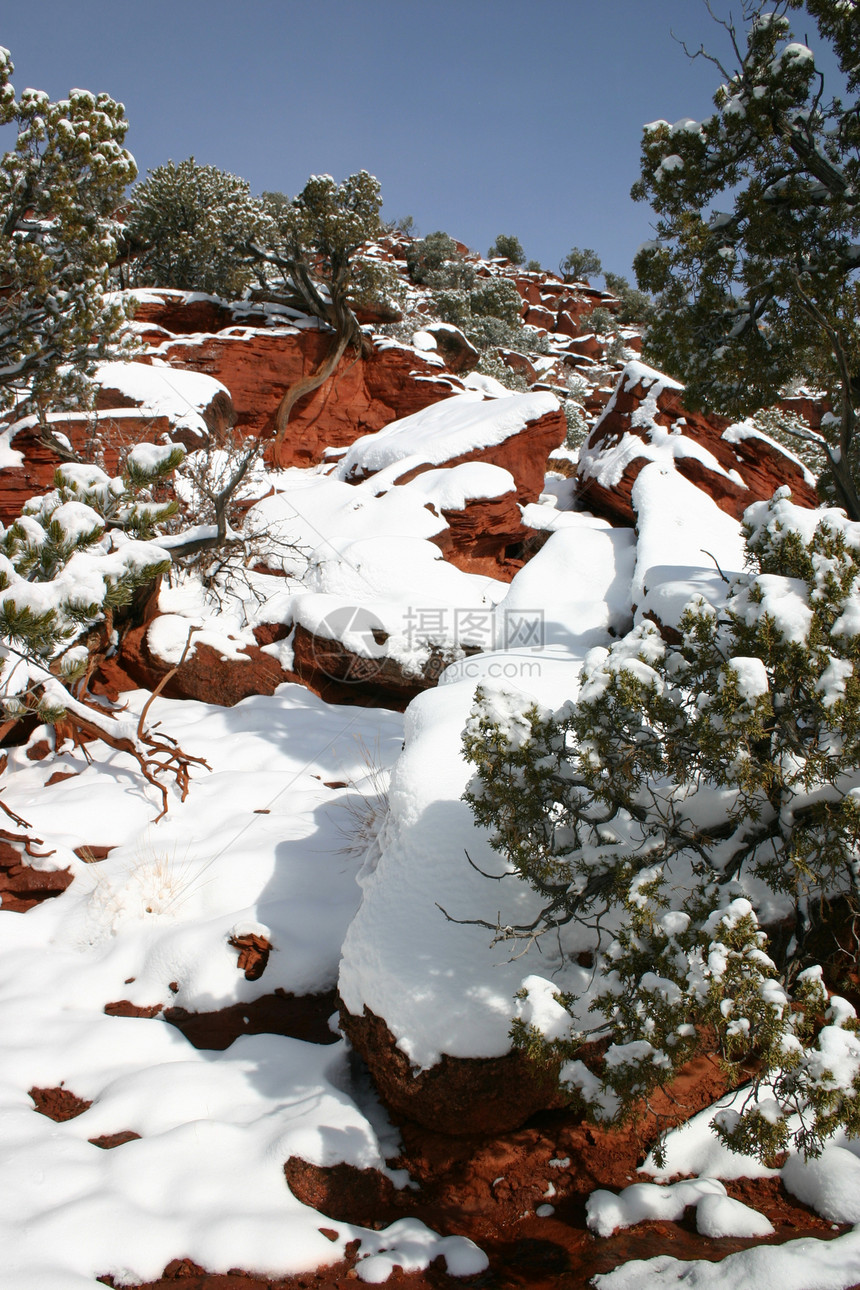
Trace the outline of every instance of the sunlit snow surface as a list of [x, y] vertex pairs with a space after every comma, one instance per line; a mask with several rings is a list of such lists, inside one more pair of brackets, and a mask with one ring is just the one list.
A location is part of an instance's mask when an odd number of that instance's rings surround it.
[[[239, 1266], [266, 1277], [305, 1272], [341, 1259], [348, 1241], [360, 1239], [359, 1277], [372, 1284], [444, 1256], [450, 1275], [480, 1273], [487, 1259], [472, 1243], [404, 1218], [380, 1233], [338, 1222], [298, 1202], [287, 1188], [283, 1165], [292, 1154], [317, 1164], [382, 1168], [397, 1147], [380, 1111], [355, 1087], [343, 1040], [324, 1046], [271, 1035], [241, 1036], [225, 1052], [199, 1051], [163, 1020], [107, 1016], [104, 1005], [120, 1000], [204, 1011], [249, 1002], [278, 988], [300, 995], [338, 988], [353, 1014], [370, 1006], [418, 1068], [450, 1056], [495, 1056], [507, 1051], [516, 992], [525, 981], [544, 1028], [551, 1024], [557, 984], [587, 996], [591, 975], [548, 945], [513, 960], [487, 929], [444, 918], [525, 920], [537, 897], [514, 879], [491, 887], [465, 857], [490, 873], [502, 866], [460, 798], [470, 773], [459, 749], [477, 684], [493, 693], [497, 712], [514, 711], [523, 692], [552, 709], [575, 696], [585, 653], [622, 635], [647, 611], [674, 623], [693, 593], [717, 603], [742, 562], [741, 529], [662, 459], [644, 466], [634, 492], [639, 534], [544, 502], [526, 507], [526, 521], [550, 538], [510, 584], [454, 569], [431, 540], [445, 527], [440, 510], [511, 491], [511, 475], [484, 462], [427, 471], [405, 486], [394, 484], [409, 459], [436, 463], [447, 416], [446, 453], [501, 440], [550, 407], [549, 396], [508, 396], [482, 404], [478, 387], [356, 444], [349, 463], [380, 472], [356, 487], [322, 471], [286, 471], [250, 516], [286, 544], [281, 577], [262, 575], [215, 616], [189, 583], [167, 590], [150, 642], [166, 660], [178, 659], [191, 625], [206, 628], [196, 637], [235, 661], [258, 623], [301, 623], [325, 635], [333, 608], [370, 604], [396, 640], [404, 669], [427, 647], [401, 628], [418, 614], [478, 616], [484, 624], [483, 653], [457, 659], [403, 716], [384, 710], [329, 706], [294, 684], [225, 710], [197, 702], [155, 701], [149, 719], [212, 768], [194, 771], [189, 796], [153, 826], [159, 803], [132, 760], [99, 744], [39, 762], [14, 749], [3, 777], [4, 800], [55, 853], [39, 864], [73, 871], [69, 889], [26, 914], [0, 913], [0, 1285], [20, 1290], [81, 1290], [108, 1273], [121, 1285], [156, 1278], [173, 1258], [188, 1258], [215, 1272]], [[650, 1161], [635, 1187], [591, 1197], [596, 1231], [695, 1206], [703, 1235], [762, 1234], [766, 1219], [727, 1197], [720, 1180], [763, 1169], [726, 1151], [710, 1131], [711, 1108], [669, 1136], [665, 1174]], [[748, 1251], [715, 1264], [661, 1259], [629, 1264], [596, 1281], [602, 1290], [688, 1286], [844, 1289], [858, 1280], [860, 1237], [852, 1232], [831, 1242], [803, 1241]], [[788, 1189], [834, 1222], [857, 1222], [860, 1159], [841, 1138], [815, 1167], [790, 1160], [782, 1175]], [[93, 1104], [82, 1115], [60, 1124], [35, 1113], [28, 1090], [60, 1086]], [[259, 981], [246, 981], [230, 938], [250, 932], [266, 937], [275, 948]], [[88, 1140], [124, 1131], [142, 1136], [109, 1151]], [[80, 847], [114, 847], [107, 859], [87, 865], [73, 853]], [[124, 695], [133, 723], [147, 695]], [[265, 647], [289, 666], [288, 641]], [[680, 1173], [696, 1176], [690, 1185], [663, 1185]], [[45, 786], [57, 770], [75, 777]]]
[[[187, 1257], [216, 1272], [239, 1266], [270, 1276], [306, 1271], [341, 1258], [348, 1240], [362, 1240], [361, 1275], [376, 1281], [393, 1259], [419, 1268], [441, 1253], [461, 1273], [481, 1270], [485, 1258], [467, 1241], [439, 1238], [415, 1221], [379, 1234], [332, 1221], [293, 1199], [282, 1168], [292, 1154], [316, 1163], [384, 1167], [383, 1143], [352, 1095], [345, 1043], [321, 1046], [273, 1035], [241, 1036], [224, 1052], [196, 1051], [179, 1031], [159, 1020], [106, 1016], [104, 1005], [119, 999], [205, 1010], [252, 999], [278, 987], [300, 994], [327, 990], [335, 983], [341, 939], [359, 899], [347, 801], [368, 792], [368, 754], [384, 774], [401, 748], [402, 718], [385, 710], [332, 709], [298, 686], [285, 686], [272, 698], [253, 698], [231, 709], [159, 700], [151, 713], [188, 751], [205, 755], [213, 771], [196, 775], [186, 802], [172, 801], [169, 816], [155, 828], [148, 824], [156, 812], [128, 758], [93, 745], [89, 767], [79, 754], [30, 763], [20, 749], [13, 753], [4, 798], [56, 852], [45, 864], [71, 867], [75, 880], [63, 895], [25, 914], [3, 914], [0, 960], [0, 1136], [0, 1190], [5, 1197], [0, 1224], [0, 1284], [28, 1290], [72, 1290], [110, 1272], [122, 1284], [157, 1277], [172, 1258]], [[60, 1124], [34, 1112], [28, 1089], [61, 1085], [94, 1105], [79, 1117]], [[275, 947], [262, 979], [247, 982], [228, 939], [251, 929], [266, 935]], [[103, 1151], [87, 1140], [127, 1129], [141, 1139]], [[83, 845], [116, 847], [107, 860], [85, 865], [71, 851]], [[81, 772], [46, 789], [47, 776], [58, 770]], [[321, 1224], [339, 1232], [334, 1243], [319, 1233]], [[328, 790], [323, 781], [349, 783], [346, 790]], [[127, 696], [136, 711], [145, 696]]]

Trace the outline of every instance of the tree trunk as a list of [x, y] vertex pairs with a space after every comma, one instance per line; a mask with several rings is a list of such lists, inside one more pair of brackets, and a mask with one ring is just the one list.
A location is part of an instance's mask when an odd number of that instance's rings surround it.
[[335, 371], [352, 338], [349, 333], [339, 334], [335, 332], [327, 355], [313, 372], [301, 378], [288, 388], [279, 405], [276, 414], [276, 430], [274, 442], [276, 451], [285, 438], [286, 430], [290, 415], [295, 404], [303, 397], [319, 388]]

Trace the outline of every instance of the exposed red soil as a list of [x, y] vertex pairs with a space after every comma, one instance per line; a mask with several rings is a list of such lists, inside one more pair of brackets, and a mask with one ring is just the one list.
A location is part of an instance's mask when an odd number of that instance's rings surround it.
[[62, 1086], [52, 1087], [34, 1087], [28, 1091], [35, 1105], [35, 1110], [56, 1122], [65, 1122], [83, 1114], [93, 1103], [81, 1098]]
[[[487, 1290], [586, 1290], [592, 1277], [625, 1261], [669, 1254], [677, 1258], [715, 1261], [756, 1244], [779, 1244], [805, 1235], [827, 1240], [841, 1233], [787, 1194], [779, 1179], [743, 1179], [726, 1184], [729, 1194], [768, 1215], [777, 1232], [765, 1241], [734, 1238], [712, 1239], [698, 1235], [692, 1209], [679, 1222], [647, 1222], [602, 1239], [587, 1231], [584, 1203], [596, 1186], [618, 1189], [644, 1178], [634, 1173], [641, 1153], [630, 1136], [604, 1133], [577, 1122], [567, 1111], [541, 1115], [518, 1133], [496, 1137], [452, 1138], [401, 1123], [405, 1151], [391, 1164], [408, 1169], [420, 1188], [397, 1191], [385, 1175], [344, 1165], [323, 1169], [294, 1157], [285, 1164], [285, 1177], [295, 1197], [320, 1210], [322, 1231], [326, 1218], [377, 1229], [408, 1215], [443, 1233], [469, 1236], [481, 1246], [491, 1262], [486, 1272], [471, 1278], [451, 1278], [439, 1259], [425, 1273], [393, 1273], [385, 1285], [426, 1290], [459, 1285]], [[179, 1282], [183, 1290], [343, 1290], [356, 1282], [354, 1248], [345, 1261], [303, 1276], [272, 1280], [233, 1268], [229, 1274], [209, 1274], [189, 1260], [174, 1260], [159, 1279], [140, 1290], [169, 1290]], [[549, 1201], [556, 1209], [551, 1217], [537, 1218], [535, 1208]], [[562, 1167], [551, 1167], [549, 1160], [569, 1161]], [[556, 1195], [545, 1197], [551, 1183]]]
[[41, 840], [15, 835], [0, 829], [0, 910], [23, 913], [45, 900], [59, 895], [72, 883], [73, 877], [69, 869], [49, 870], [36, 869], [27, 863], [25, 856], [50, 855], [54, 852], [39, 853], [31, 848]]
[[535, 1112], [560, 1103], [555, 1070], [531, 1063], [519, 1049], [499, 1058], [455, 1059], [444, 1053], [440, 1062], [428, 1070], [416, 1072], [381, 1018], [365, 1007], [363, 1016], [354, 1016], [341, 1006], [341, 1027], [366, 1063], [383, 1102], [398, 1115], [406, 1116], [430, 1128], [457, 1136], [518, 1127]]
[[123, 1131], [116, 1133], [89, 1139], [88, 1141], [93, 1145], [105, 1150], [114, 1148], [125, 1144], [131, 1141], [140, 1139], [141, 1135], [133, 1131]]
[[[587, 1231], [584, 1203], [595, 1188], [620, 1189], [645, 1177], [636, 1173], [655, 1131], [653, 1120], [636, 1131], [609, 1132], [583, 1122], [581, 1115], [565, 1108], [536, 1114], [522, 1127], [509, 1133], [442, 1133], [397, 1116], [403, 1151], [388, 1164], [407, 1171], [417, 1187], [398, 1190], [386, 1175], [342, 1164], [323, 1169], [294, 1156], [285, 1162], [285, 1181], [297, 1199], [319, 1210], [321, 1231], [334, 1240], [335, 1232], [325, 1222], [346, 1222], [378, 1230], [403, 1217], [415, 1217], [440, 1233], [466, 1235], [478, 1243], [490, 1260], [488, 1271], [471, 1278], [450, 1278], [441, 1258], [422, 1273], [393, 1273], [386, 1284], [393, 1290], [403, 1285], [418, 1290], [476, 1286], [484, 1290], [586, 1290], [592, 1277], [626, 1261], [664, 1255], [713, 1261], [762, 1241], [730, 1238], [715, 1240], [698, 1235], [692, 1209], [678, 1222], [648, 1222], [603, 1239]], [[163, 1015], [183, 1016], [186, 1036], [200, 1047], [226, 1047], [238, 1033], [289, 1033], [319, 1043], [333, 1040], [326, 1021], [336, 1002], [333, 993], [299, 999], [280, 994], [213, 1014], [189, 1014], [168, 1008]], [[352, 1244], [344, 1260], [313, 1273], [289, 1278], [267, 1278], [235, 1267], [225, 1274], [210, 1273], [186, 1257], [173, 1259], [160, 1278], [140, 1290], [341, 1290], [355, 1284], [356, 1244]], [[840, 1232], [786, 1193], [779, 1178], [737, 1180], [726, 1184], [729, 1194], [767, 1215], [777, 1231], [763, 1243], [780, 1243], [806, 1235], [828, 1240]], [[705, 1059], [693, 1065], [674, 1091], [683, 1103], [682, 1118], [708, 1104], [723, 1090], [717, 1068]], [[80, 1113], [88, 1105], [62, 1089], [33, 1091], [66, 1116]], [[119, 1146], [136, 1135], [120, 1133], [93, 1141], [101, 1147]], [[259, 1008], [253, 1025], [235, 1028], [236, 1013], [249, 1017]], [[541, 1218], [534, 1212], [544, 1203], [554, 1206], [554, 1214]], [[264, 1024], [267, 1009], [280, 1010], [271, 1025]], [[297, 1019], [301, 1013], [308, 1024], [302, 1034]], [[134, 1015], [132, 1006], [124, 1003], [121, 1015]]]
[[161, 1003], [150, 1005], [136, 1005], [125, 999], [105, 1004], [106, 1015], [147, 1019], [160, 1017], [180, 1030], [195, 1048], [224, 1051], [239, 1035], [271, 1033], [299, 1039], [312, 1043], [329, 1044], [336, 1042], [337, 1036], [328, 1027], [328, 1018], [337, 1010], [336, 996], [334, 990], [313, 995], [297, 996], [278, 988], [274, 992], [247, 1003], [239, 1003], [208, 1012], [192, 1012], [180, 1007], [166, 1007]]
[[248, 980], [258, 980], [264, 973], [272, 948], [270, 943], [266, 938], [249, 933], [241, 936], [230, 938], [229, 944], [239, 951], [237, 966]]

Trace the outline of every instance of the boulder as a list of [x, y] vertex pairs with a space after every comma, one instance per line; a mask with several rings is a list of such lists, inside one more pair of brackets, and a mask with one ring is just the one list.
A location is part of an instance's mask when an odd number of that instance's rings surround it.
[[507, 1132], [517, 1129], [536, 1112], [560, 1107], [567, 1104], [557, 1085], [557, 1069], [532, 1063], [522, 1051], [514, 1050], [496, 1058], [452, 1058], [445, 1054], [434, 1067], [417, 1072], [397, 1044], [385, 1022], [366, 1007], [362, 1016], [354, 1016], [341, 1005], [340, 1021], [343, 1031], [367, 1065], [382, 1102], [395, 1113], [436, 1132], [458, 1136]]
[[192, 451], [206, 444], [210, 433], [219, 433], [235, 423], [235, 414], [228, 390], [212, 377], [189, 371], [173, 371], [141, 362], [109, 362], [96, 370], [94, 411], [48, 413], [48, 429], [57, 442], [54, 446], [41, 432], [36, 417], [31, 416], [10, 424], [8, 457], [19, 454], [19, 464], [8, 463], [0, 473], [0, 522], [7, 524], [19, 515], [24, 502], [52, 487], [56, 469], [66, 458], [61, 450], [64, 440], [85, 461], [99, 460], [110, 474], [116, 473], [124, 454], [137, 443], [172, 440]]
[[[238, 652], [241, 657], [225, 657], [212, 645], [203, 641], [196, 643], [193, 650], [160, 692], [167, 698], [190, 699], [229, 707], [254, 694], [271, 695], [280, 684], [296, 680], [295, 675], [284, 671], [277, 659], [257, 645], [245, 645]], [[111, 679], [118, 690], [139, 686], [153, 690], [174, 665], [154, 652], [148, 638], [151, 623], [128, 631], [122, 642], [118, 657], [111, 673]], [[120, 668], [132, 685], [123, 687], [120, 678]]]
[[[167, 416], [144, 417], [136, 408], [119, 408], [113, 411], [100, 413], [97, 421], [87, 413], [48, 414], [49, 428], [62, 444], [63, 437], [86, 460], [92, 460], [94, 455], [100, 456], [107, 471], [112, 474], [118, 472], [120, 459], [128, 449], [140, 442], [158, 442], [166, 436], [183, 442], [186, 435], [176, 432], [173, 421]], [[0, 522], [7, 525], [19, 516], [25, 501], [52, 488], [56, 470], [68, 457], [42, 438], [35, 417], [29, 417], [11, 426], [9, 460], [14, 453], [20, 457], [17, 465], [11, 461], [0, 470]], [[200, 446], [200, 439], [195, 439], [195, 446]]]
[[[529, 393], [482, 401], [471, 392], [459, 395], [442, 416], [439, 409], [431, 408], [387, 426], [383, 433], [367, 437], [353, 445], [338, 468], [339, 477], [355, 484], [385, 468], [388, 482], [407, 483], [425, 471], [442, 466], [450, 467], [467, 462], [486, 462], [507, 469], [515, 480], [517, 502], [523, 505], [537, 501], [542, 492], [548, 455], [564, 441], [567, 431], [565, 416], [553, 394]], [[395, 469], [400, 461], [404, 466], [401, 474]]]
[[627, 365], [604, 412], [581, 451], [577, 475], [579, 503], [616, 524], [633, 525], [636, 519], [631, 495], [636, 478], [647, 461], [671, 462], [679, 473], [710, 496], [723, 511], [739, 520], [751, 502], [771, 497], [776, 488], [787, 484], [797, 505], [814, 507], [819, 503], [813, 480], [801, 463], [746, 423], [732, 425], [727, 417], [690, 412], [683, 406], [683, 385], [637, 361]]
[[433, 323], [424, 328], [436, 341], [437, 352], [442, 356], [449, 371], [459, 374], [472, 371], [478, 364], [480, 356], [478, 351], [459, 328], [447, 323]]
[[441, 514], [449, 527], [431, 538], [441, 549], [446, 560], [465, 572], [474, 573], [509, 581], [522, 566], [525, 557], [533, 551], [534, 532], [523, 525], [521, 511], [513, 491], [494, 497], [468, 499], [465, 506], [458, 510], [442, 509]]
[[107, 362], [98, 367], [93, 379], [96, 386], [95, 408], [98, 414], [124, 408], [139, 408], [143, 419], [166, 417], [170, 421], [170, 438], [183, 442], [190, 451], [199, 447], [209, 433], [219, 434], [235, 424], [236, 416], [228, 390], [219, 381], [201, 373], [169, 369], [147, 363], [129, 362]]
[[557, 314], [541, 304], [532, 304], [529, 308], [523, 320], [526, 325], [552, 332], [556, 331], [556, 322]]
[[328, 703], [388, 708], [401, 712], [420, 693], [435, 686], [448, 661], [440, 653], [431, 651], [420, 672], [408, 671], [394, 658], [386, 656], [384, 632], [378, 640], [379, 653], [378, 657], [367, 657], [356, 652], [341, 640], [320, 636], [298, 622], [293, 636], [294, 666], [296, 678]]
[[218, 332], [234, 325], [237, 320], [234, 307], [218, 297], [177, 290], [151, 288], [127, 293], [133, 301], [133, 318], [138, 327], [161, 329], [176, 335]]
[[500, 353], [501, 358], [505, 365], [518, 375], [524, 378], [528, 385], [532, 385], [538, 380], [538, 373], [534, 365], [528, 356], [517, 351], [502, 349]]

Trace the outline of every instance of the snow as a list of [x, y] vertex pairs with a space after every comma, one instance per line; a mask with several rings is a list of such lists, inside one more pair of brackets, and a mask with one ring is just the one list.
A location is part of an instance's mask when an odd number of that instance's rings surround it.
[[[230, 710], [157, 699], [152, 713], [189, 749], [204, 750], [213, 772], [196, 777], [186, 803], [175, 801], [156, 833], [146, 827], [154, 809], [123, 756], [90, 744], [92, 762], [65, 753], [43, 766], [12, 750], [13, 771], [5, 796], [57, 850], [49, 863], [70, 867], [76, 879], [62, 897], [23, 916], [6, 915], [0, 961], [0, 1022], [7, 1040], [0, 1058], [0, 1107], [7, 1150], [0, 1167], [7, 1203], [0, 1224], [4, 1284], [72, 1289], [109, 1272], [123, 1281], [156, 1278], [170, 1259], [186, 1256], [217, 1272], [241, 1265], [266, 1277], [302, 1272], [334, 1262], [353, 1238], [361, 1240], [359, 1276], [374, 1283], [393, 1265], [418, 1269], [442, 1254], [452, 1275], [471, 1275], [486, 1266], [485, 1256], [465, 1238], [439, 1237], [412, 1219], [375, 1232], [330, 1220], [334, 1243], [319, 1235], [320, 1215], [295, 1200], [284, 1183], [283, 1162], [293, 1153], [320, 1165], [346, 1160], [360, 1168], [385, 1168], [380, 1137], [350, 1092], [347, 1052], [342, 1040], [324, 1047], [274, 1035], [240, 1036], [225, 1052], [198, 1051], [163, 1021], [106, 1016], [104, 1004], [118, 998], [204, 1010], [281, 989], [301, 994], [329, 988], [335, 979], [340, 942], [357, 903], [356, 858], [343, 852], [345, 815], [322, 780], [367, 781], [362, 747], [372, 747], [382, 767], [390, 765], [400, 746], [402, 718], [382, 710], [332, 709], [298, 686], [285, 686], [272, 698], [251, 699]], [[228, 937], [247, 927], [266, 932], [276, 949], [259, 984], [239, 973]], [[27, 1089], [62, 1084], [94, 1104], [77, 1118], [58, 1125], [33, 1112]], [[119, 1149], [99, 1151], [87, 1139], [124, 1129], [143, 1135]], [[108, 859], [87, 866], [71, 850], [81, 844], [114, 846]], [[78, 774], [46, 791], [43, 782], [58, 764]], [[135, 711], [146, 695], [126, 696]]]
[[559, 409], [558, 400], [550, 393], [515, 394], [507, 398], [485, 400], [477, 390], [467, 390], [392, 423], [377, 433], [365, 436], [354, 443], [337, 467], [336, 478], [347, 479], [354, 475], [379, 471], [396, 464], [401, 475], [418, 465], [437, 465], [476, 450], [497, 445], [523, 430], [528, 423]]
[[633, 580], [633, 596], [640, 619], [650, 612], [660, 622], [676, 628], [689, 601], [699, 595], [712, 604], [721, 604], [728, 589], [721, 573], [729, 578], [744, 570], [745, 554], [741, 525], [719, 508], [713, 500], [675, 470], [673, 464], [655, 461], [643, 467], [633, 486], [632, 499], [637, 518], [636, 567]]
[[[376, 865], [361, 876], [363, 900], [344, 942], [339, 981], [340, 993], [350, 1012], [361, 1013], [364, 1006], [384, 1017], [397, 1042], [416, 1067], [428, 1068], [445, 1052], [455, 1056], [497, 1056], [507, 1051], [515, 994], [531, 976], [547, 980], [553, 953], [547, 946], [510, 962], [507, 952], [491, 949], [486, 929], [447, 922], [439, 904], [454, 918], [486, 917], [486, 880], [465, 862], [465, 851], [479, 868], [497, 874], [501, 863], [460, 798], [471, 773], [460, 752], [460, 739], [478, 683], [496, 695], [497, 713], [505, 710], [511, 690], [515, 710], [523, 692], [554, 707], [575, 695], [580, 667], [588, 649], [629, 620], [633, 536], [582, 516], [574, 527], [560, 529], [516, 577], [495, 611], [496, 649], [451, 664], [441, 676], [439, 687], [414, 699], [406, 713], [405, 747], [392, 775], [384, 849]], [[537, 904], [537, 896], [517, 883], [494, 890], [493, 918], [520, 923]], [[565, 988], [584, 990], [591, 974], [575, 966], [565, 976]], [[546, 1011], [553, 984], [531, 983], [544, 993], [530, 1005]]]
[[805, 1161], [798, 1155], [791, 1156], [782, 1169], [782, 1180], [787, 1190], [825, 1218], [838, 1223], [860, 1223], [860, 1158], [837, 1144], [826, 1147], [820, 1158]]
[[611, 1235], [613, 1231], [631, 1226], [642, 1221], [679, 1220], [688, 1206], [697, 1206], [705, 1196], [715, 1195], [724, 1201], [727, 1191], [719, 1180], [705, 1177], [661, 1186], [647, 1183], [636, 1183], [617, 1194], [604, 1190], [592, 1192], [585, 1206], [589, 1229], [604, 1237]]
[[24, 464], [24, 457], [23, 453], [11, 447], [11, 440], [17, 428], [12, 426], [0, 431], [0, 469], [18, 468]]
[[860, 1255], [860, 1232], [855, 1230], [832, 1241], [805, 1238], [771, 1246], [761, 1246], [728, 1256], [716, 1263], [704, 1261], [682, 1261], [665, 1254], [649, 1260], [633, 1260], [608, 1273], [592, 1278], [596, 1290], [666, 1290], [670, 1287], [684, 1286], [686, 1290], [748, 1290], [752, 1287], [777, 1287], [781, 1290], [848, 1290], [856, 1284]]
[[208, 432], [202, 413], [219, 393], [229, 397], [229, 392], [221, 382], [202, 373], [162, 365], [131, 362], [109, 362], [99, 365], [93, 378], [95, 383], [105, 389], [113, 389], [138, 404], [143, 415], [149, 417], [166, 416], [176, 429], [189, 430], [202, 436]]
[[[132, 759], [97, 742], [31, 762], [24, 747], [10, 749], [2, 798], [54, 852], [34, 866], [70, 868], [71, 887], [23, 916], [5, 913], [0, 956], [0, 1121], [7, 1150], [0, 1160], [0, 1282], [18, 1287], [81, 1290], [109, 1272], [121, 1283], [157, 1278], [171, 1258], [188, 1257], [217, 1273], [240, 1265], [266, 1278], [306, 1273], [337, 1261], [358, 1240], [357, 1279], [375, 1285], [443, 1258], [450, 1276], [478, 1275], [488, 1259], [470, 1240], [438, 1234], [411, 1217], [379, 1231], [328, 1218], [294, 1198], [283, 1177], [286, 1158], [382, 1170], [400, 1187], [406, 1180], [386, 1164], [397, 1152], [396, 1134], [356, 1077], [342, 1037], [325, 1046], [275, 1035], [242, 1034], [223, 1052], [197, 1050], [165, 1020], [107, 1015], [111, 1001], [203, 1011], [251, 1003], [277, 989], [300, 996], [338, 988], [348, 1010], [380, 1015], [417, 1071], [451, 1057], [497, 1057], [508, 1051], [514, 1018], [562, 1040], [572, 1020], [555, 996], [571, 990], [584, 1018], [595, 984], [575, 955], [594, 948], [593, 931], [572, 925], [521, 954], [491, 943], [495, 923], [525, 923], [539, 908], [539, 896], [512, 878], [489, 889], [485, 876], [506, 871], [461, 796], [471, 774], [460, 749], [478, 685], [513, 742], [527, 735], [523, 703], [554, 710], [577, 697], [583, 663], [594, 689], [619, 665], [647, 675], [663, 646], [646, 613], [674, 626], [692, 596], [720, 605], [744, 562], [741, 529], [676, 468], [684, 455], [721, 469], [681, 433], [654, 425], [633, 494], [636, 532], [557, 505], [551, 491], [523, 517], [549, 537], [511, 582], [463, 572], [441, 558], [446, 516], [478, 499], [511, 497], [516, 481], [497, 465], [443, 462], [508, 437], [559, 405], [552, 395], [518, 395], [473, 376], [465, 390], [352, 445], [336, 468], [266, 475], [274, 492], [251, 508], [247, 520], [271, 536], [274, 575], [259, 573], [217, 613], [190, 579], [164, 588], [147, 647], [170, 664], [202, 643], [239, 663], [258, 623], [296, 625], [416, 672], [436, 647], [448, 662], [436, 688], [417, 697], [405, 713], [327, 704], [296, 684], [227, 708], [157, 698], [148, 719], [212, 769], [195, 769], [185, 803], [171, 788], [168, 816], [152, 824], [159, 803]], [[728, 1197], [723, 1180], [779, 1174], [725, 1148], [711, 1130], [715, 1115], [735, 1115], [748, 1090], [727, 1096], [668, 1135], [664, 1167], [648, 1158], [639, 1180], [617, 1194], [596, 1190], [586, 1205], [590, 1228], [600, 1236], [645, 1220], [679, 1220], [691, 1206], [703, 1237], [759, 1239], [773, 1230], [764, 1215]], [[694, 1264], [663, 1257], [626, 1265], [595, 1280], [605, 1290], [671, 1286], [848, 1286], [856, 1282], [860, 1237], [855, 1231], [830, 1242], [797, 1241]], [[817, 1162], [791, 1155], [780, 1174], [787, 1189], [833, 1223], [860, 1223], [860, 1153], [840, 1136]], [[11, 582], [2, 596], [43, 612], [74, 587], [98, 598], [111, 577], [162, 557], [161, 545], [103, 540], [94, 551], [76, 554], [55, 584]], [[194, 426], [217, 383], [163, 383], [165, 368], [117, 363], [102, 382]], [[833, 999], [817, 1057], [836, 1085], [851, 1085], [860, 1063], [850, 1004]], [[738, 593], [733, 605], [748, 616], [765, 613], [801, 640], [811, 614], [800, 583], [768, 575], [760, 602]], [[34, 1113], [29, 1089], [61, 1085], [93, 1105], [60, 1125]], [[230, 939], [249, 933], [266, 937], [274, 948], [260, 980], [246, 979]], [[759, 660], [738, 657], [730, 664], [740, 693], [750, 702], [765, 691]], [[635, 361], [618, 385], [646, 384], [645, 422], [661, 388], [677, 384]], [[71, 538], [91, 532], [97, 512], [75, 500], [54, 513]], [[827, 703], [844, 693], [849, 671], [835, 655], [819, 681]], [[785, 498], [748, 512], [755, 528], [796, 517]], [[608, 1049], [608, 1064], [666, 1054], [641, 1041]], [[148, 693], [126, 694], [117, 732], [133, 733]], [[856, 546], [860, 532], [828, 511], [805, 515], [808, 533], [824, 515]], [[126, 1129], [141, 1137], [102, 1152], [89, 1139]], [[586, 1092], [598, 1079], [575, 1060], [563, 1075]], [[100, 471], [70, 474], [81, 489], [114, 486]], [[149, 445], [134, 454], [147, 469], [161, 462], [170, 447]], [[87, 864], [75, 852], [82, 847], [111, 847], [107, 859]], [[643, 983], [665, 997], [676, 986], [652, 972]], [[663, 927], [680, 935], [688, 915], [669, 909]], [[751, 906], [739, 896], [717, 918], [741, 917]], [[638, 635], [608, 654], [636, 618]], [[290, 640], [266, 648], [287, 663]], [[396, 480], [416, 466], [426, 468], [405, 486]], [[554, 1204], [541, 1203], [534, 1216], [552, 1218]], [[35, 539], [37, 508], [23, 526]], [[72, 776], [46, 786], [56, 769]]]
[[773, 1234], [775, 1230], [770, 1221], [759, 1212], [730, 1197], [714, 1194], [703, 1196], [696, 1207], [696, 1219], [697, 1229], [701, 1235], [717, 1239], [726, 1237], [747, 1238], [765, 1237]]

